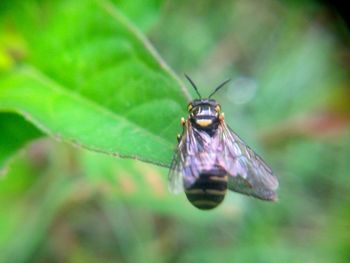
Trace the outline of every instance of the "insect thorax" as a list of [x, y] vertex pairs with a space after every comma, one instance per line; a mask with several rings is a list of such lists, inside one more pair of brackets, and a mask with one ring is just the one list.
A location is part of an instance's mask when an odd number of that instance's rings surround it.
[[194, 127], [198, 128], [197, 129], [205, 131], [210, 134], [214, 134], [218, 127], [220, 121], [219, 120], [220, 105], [214, 100], [202, 99], [192, 101], [189, 105], [190, 120]]

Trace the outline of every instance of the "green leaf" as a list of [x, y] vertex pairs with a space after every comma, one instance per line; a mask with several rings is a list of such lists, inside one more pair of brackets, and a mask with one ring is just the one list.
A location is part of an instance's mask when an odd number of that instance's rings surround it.
[[117, 156], [129, 157], [167, 166], [170, 161], [174, 146], [176, 133], [180, 131], [179, 118], [184, 115], [187, 101], [190, 97], [175, 74], [165, 63], [149, 42], [118, 10], [111, 2], [100, 0], [88, 1], [48, 1], [17, 3], [15, 8], [8, 8], [3, 18], [22, 38], [29, 54], [21, 60], [25, 66], [13, 68], [11, 72], [0, 78], [0, 111], [10, 111], [20, 114], [46, 134], [88, 149]]
[[0, 128], [1, 134], [0, 139], [0, 174], [5, 171], [1, 169], [9, 160], [9, 156], [12, 156], [18, 149], [22, 147], [30, 140], [37, 138], [41, 135], [40, 131], [31, 125], [21, 117], [17, 115], [8, 113], [2, 113], [0, 116]]
[[150, 0], [146, 1], [142, 0], [127, 1], [123, 0], [113, 0], [113, 3], [118, 6], [118, 8], [130, 18], [140, 28], [145, 32], [157, 22], [162, 5], [163, 2], [166, 2], [163, 0]]

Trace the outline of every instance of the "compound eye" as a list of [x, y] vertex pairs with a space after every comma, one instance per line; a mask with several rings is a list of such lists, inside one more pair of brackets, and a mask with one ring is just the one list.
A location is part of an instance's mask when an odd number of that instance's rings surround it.
[[189, 104], [188, 107], [188, 112], [190, 112], [193, 108], [192, 104]]
[[220, 105], [216, 105], [215, 110], [215, 111], [219, 113], [221, 110], [221, 109]]
[[193, 116], [197, 116], [201, 111], [201, 107], [197, 106], [191, 110], [191, 115]]

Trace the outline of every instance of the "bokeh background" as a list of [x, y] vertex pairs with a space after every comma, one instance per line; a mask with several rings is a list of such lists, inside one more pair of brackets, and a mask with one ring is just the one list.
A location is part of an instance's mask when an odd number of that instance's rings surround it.
[[[315, 1], [237, 0], [210, 1], [155, 0], [151, 1], [114, 1], [120, 10], [139, 28], [146, 34], [159, 52], [181, 78], [184, 72], [192, 77], [204, 96], [225, 79], [232, 78], [230, 84], [215, 96], [222, 106], [228, 123], [238, 134], [270, 164], [280, 181], [279, 202], [267, 203], [230, 192], [222, 206], [210, 212], [198, 211], [188, 203], [184, 195], [172, 196], [167, 189], [167, 169], [133, 160], [119, 159], [77, 148], [46, 138], [39, 139], [28, 145], [13, 158], [6, 174], [0, 178], [0, 262], [268, 262], [350, 262], [350, 134], [349, 33], [347, 25], [335, 9], [324, 3]], [[180, 130], [174, 130], [174, 140]]]

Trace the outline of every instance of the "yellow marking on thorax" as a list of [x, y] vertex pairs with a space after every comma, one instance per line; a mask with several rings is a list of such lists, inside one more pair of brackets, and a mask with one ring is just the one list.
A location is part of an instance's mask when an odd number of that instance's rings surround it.
[[204, 127], [208, 126], [212, 124], [212, 120], [208, 119], [198, 119], [200, 120], [196, 120], [196, 122], [199, 126]]

